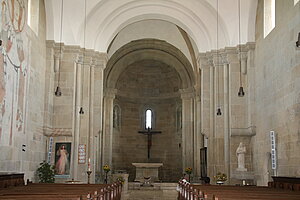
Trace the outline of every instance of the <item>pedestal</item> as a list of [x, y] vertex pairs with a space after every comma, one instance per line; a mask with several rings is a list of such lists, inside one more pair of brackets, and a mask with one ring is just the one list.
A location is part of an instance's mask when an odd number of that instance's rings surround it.
[[152, 182], [157, 181], [159, 181], [158, 172], [158, 168], [164, 165], [161, 163], [132, 163], [136, 168], [136, 174], [135, 181], [142, 182], [146, 181], [145, 180], [145, 178], [149, 178], [150, 177]]
[[247, 170], [247, 168], [236, 168], [236, 171], [241, 172], [246, 172]]

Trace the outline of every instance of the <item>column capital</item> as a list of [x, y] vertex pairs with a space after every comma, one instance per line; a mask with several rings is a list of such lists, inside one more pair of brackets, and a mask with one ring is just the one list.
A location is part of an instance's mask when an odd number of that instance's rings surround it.
[[248, 42], [247, 41], [246, 46], [247, 51], [251, 51], [255, 50], [256, 43], [254, 42]]
[[110, 98], [114, 99], [116, 94], [117, 94], [117, 89], [111, 88], [106, 88], [104, 91], [104, 97]]
[[83, 64], [83, 54], [82, 53], [78, 53], [76, 57], [75, 62], [79, 64]]
[[197, 59], [197, 61], [199, 65], [201, 70], [205, 68], [206, 67], [210, 67], [214, 64], [213, 63], [210, 53], [199, 53]]
[[108, 61], [108, 54], [106, 53], [97, 53], [93, 59], [93, 63], [95, 67], [103, 69], [105, 69], [106, 65]]
[[182, 100], [183, 99], [187, 99], [194, 98], [195, 96], [195, 89], [192, 87], [189, 88], [181, 89], [179, 91], [181, 95]]
[[222, 58], [221, 53], [220, 51], [213, 51], [212, 54], [212, 58], [213, 66], [216, 67], [223, 66]]

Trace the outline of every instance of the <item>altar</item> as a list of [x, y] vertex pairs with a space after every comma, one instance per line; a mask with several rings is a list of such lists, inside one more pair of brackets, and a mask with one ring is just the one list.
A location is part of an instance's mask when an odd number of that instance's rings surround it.
[[163, 163], [132, 163], [132, 165], [136, 167], [136, 172], [135, 181], [142, 182], [146, 181], [145, 180], [145, 178], [149, 178], [150, 177], [152, 182], [159, 181], [158, 172], [159, 167], [163, 166]]

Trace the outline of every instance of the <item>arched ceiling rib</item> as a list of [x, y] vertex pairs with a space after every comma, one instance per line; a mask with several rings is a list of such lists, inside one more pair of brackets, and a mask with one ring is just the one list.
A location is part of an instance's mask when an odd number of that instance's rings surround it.
[[[87, 18], [86, 47], [92, 49], [102, 52], [106, 52], [110, 43], [120, 30], [132, 23], [149, 19], [156, 19], [168, 21], [182, 28], [191, 38], [195, 43], [200, 52], [209, 51], [216, 48], [216, 0], [150, 0], [87, 0], [88, 5], [87, 8], [88, 13]], [[83, 46], [84, 1], [80, 0], [64, 0], [64, 32], [62, 41], [66, 44]], [[219, 27], [219, 47], [230, 46], [234, 46], [238, 44], [238, 9], [237, 5], [238, 0], [219, 0], [219, 18], [220, 22]], [[257, 0], [244, 0], [240, 2], [242, 6], [241, 25], [241, 39], [242, 43], [250, 42], [254, 41], [254, 32]], [[61, 0], [46, 1], [47, 27], [47, 39], [52, 40], [59, 41], [60, 23], [60, 10]]]

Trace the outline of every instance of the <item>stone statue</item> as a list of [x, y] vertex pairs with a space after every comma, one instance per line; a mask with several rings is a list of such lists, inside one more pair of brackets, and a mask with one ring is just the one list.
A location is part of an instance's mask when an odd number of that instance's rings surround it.
[[236, 151], [236, 155], [238, 159], [238, 166], [237, 171], [247, 171], [247, 169], [245, 167], [245, 158], [246, 148], [245, 146], [241, 141]]

